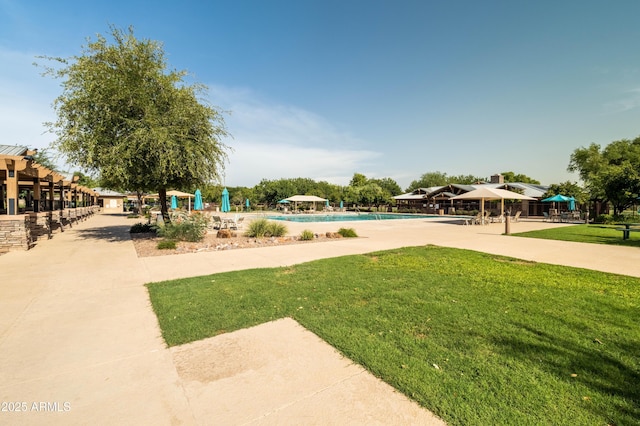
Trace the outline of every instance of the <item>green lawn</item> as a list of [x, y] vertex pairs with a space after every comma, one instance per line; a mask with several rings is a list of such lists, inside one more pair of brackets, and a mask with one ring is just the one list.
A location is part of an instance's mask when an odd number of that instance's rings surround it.
[[619, 225], [592, 225], [582, 224], [563, 227], [556, 227], [540, 230], [511, 234], [516, 236], [547, 239], [579, 242], [640, 247], [640, 232], [631, 232], [628, 240], [622, 240], [622, 231], [617, 231], [616, 228], [624, 227]]
[[640, 279], [574, 268], [534, 263], [470, 251], [429, 246], [402, 249], [315, 261], [286, 268], [256, 269], [147, 285], [167, 344], [173, 346], [285, 317], [293, 318], [349, 357], [453, 425], [578, 425], [637, 424], [640, 417]]

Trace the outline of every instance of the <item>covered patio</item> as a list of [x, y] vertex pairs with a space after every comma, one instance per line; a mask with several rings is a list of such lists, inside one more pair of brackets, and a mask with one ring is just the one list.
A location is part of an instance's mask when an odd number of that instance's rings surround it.
[[38, 238], [45, 236], [49, 239], [54, 231], [63, 231], [65, 226], [71, 226], [74, 222], [84, 219], [94, 213], [98, 194], [89, 188], [79, 185], [76, 178], [71, 174], [62, 174], [38, 164], [34, 159], [36, 152], [20, 146], [0, 145], [0, 251], [20, 250], [28, 250]]

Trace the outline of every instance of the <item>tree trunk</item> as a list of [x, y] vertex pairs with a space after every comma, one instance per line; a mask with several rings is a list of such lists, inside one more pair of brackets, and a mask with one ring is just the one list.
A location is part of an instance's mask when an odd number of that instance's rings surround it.
[[158, 190], [159, 201], [160, 203], [162, 216], [165, 223], [168, 223], [170, 220], [168, 213], [167, 201], [166, 197], [167, 198], [166, 194], [167, 192], [166, 188], [162, 188]]
[[142, 214], [142, 208], [143, 194], [141, 191], [137, 190], [136, 193], [137, 199], [137, 203], [138, 209], [137, 214]]

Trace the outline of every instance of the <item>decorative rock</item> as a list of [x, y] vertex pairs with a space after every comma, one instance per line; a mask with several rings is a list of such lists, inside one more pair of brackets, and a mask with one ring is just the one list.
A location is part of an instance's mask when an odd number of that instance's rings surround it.
[[230, 230], [219, 230], [217, 233], [217, 238], [231, 238], [232, 236], [232, 234]]

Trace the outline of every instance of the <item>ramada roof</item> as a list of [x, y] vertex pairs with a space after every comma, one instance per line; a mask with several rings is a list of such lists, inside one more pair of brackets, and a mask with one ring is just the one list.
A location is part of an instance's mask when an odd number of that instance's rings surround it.
[[[542, 198], [543, 194], [547, 191], [548, 186], [544, 185], [531, 184], [518, 182], [519, 183], [489, 183], [468, 185], [460, 184], [452, 184], [444, 186], [424, 188], [418, 188], [411, 192], [392, 197], [397, 200], [414, 200], [429, 199], [436, 195], [453, 196], [468, 192], [481, 187], [502, 188], [509, 190], [517, 190], [522, 191], [523, 195], [535, 198]], [[451, 189], [457, 190], [458, 194], [451, 191]]]
[[0, 155], [15, 156], [22, 156], [27, 155], [28, 148], [23, 146], [3, 145], [0, 144]]

